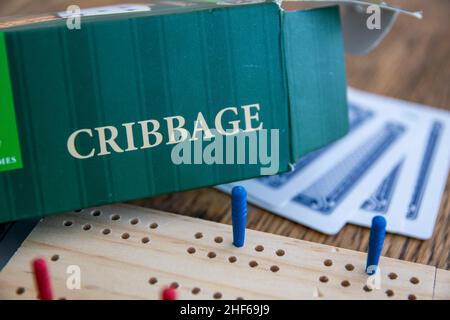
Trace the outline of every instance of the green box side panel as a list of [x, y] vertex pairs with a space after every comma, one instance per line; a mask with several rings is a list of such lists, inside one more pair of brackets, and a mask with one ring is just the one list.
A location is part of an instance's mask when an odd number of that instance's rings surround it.
[[[186, 120], [186, 128], [191, 131], [199, 110], [203, 113], [209, 125], [214, 122], [213, 116], [223, 108], [260, 103], [260, 117], [266, 129], [280, 129], [280, 171], [287, 170], [290, 152], [289, 111], [281, 45], [281, 25], [279, 9], [275, 4], [263, 4], [172, 15], [137, 17], [127, 19], [82, 23], [81, 30], [68, 30], [64, 25], [5, 33], [18, 127], [22, 151], [23, 169], [0, 172], [0, 222], [160, 194], [254, 177], [260, 175], [260, 165], [174, 165], [170, 158], [171, 147], [164, 144], [154, 148], [95, 157], [83, 160], [72, 158], [67, 149], [67, 138], [75, 130], [105, 126], [115, 126], [119, 131], [117, 142], [123, 149], [126, 145], [123, 123], [154, 119], [160, 121], [165, 144], [168, 138], [164, 117], [182, 115]], [[85, 151], [100, 147], [95, 137], [78, 139], [78, 149]], [[138, 126], [134, 126], [135, 145], [142, 146], [142, 136]], [[236, 119], [229, 114], [223, 119], [225, 123]], [[243, 113], [239, 112], [239, 120], [243, 123]]]
[[0, 33], [0, 172], [10, 170], [18, 169], [22, 167], [20, 144], [18, 136], [16, 121], [14, 104], [8, 64], [7, 51], [3, 33]]
[[328, 144], [346, 134], [348, 130], [348, 115], [346, 93], [346, 84], [344, 51], [338, 7], [327, 7], [312, 10], [284, 12], [283, 19], [283, 33], [286, 64], [288, 79], [289, 97], [291, 108], [292, 157], [294, 161], [312, 151]]

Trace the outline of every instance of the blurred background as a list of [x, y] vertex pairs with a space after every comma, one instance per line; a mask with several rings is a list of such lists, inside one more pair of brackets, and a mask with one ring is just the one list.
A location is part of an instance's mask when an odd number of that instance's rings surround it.
[[[386, 38], [376, 49], [366, 56], [346, 56], [348, 82], [350, 86], [371, 92], [442, 108], [450, 109], [450, 0], [392, 0], [388, 3], [411, 10], [423, 10], [424, 14], [423, 20], [401, 15]], [[384, 254], [392, 257], [434, 265], [440, 268], [450, 268], [449, 254], [450, 242], [450, 217], [449, 182], [447, 185], [433, 238], [427, 241], [420, 241], [396, 235], [388, 235], [385, 243]], [[327, 236], [269, 213], [261, 209], [251, 206], [249, 212], [248, 228], [255, 229], [306, 240], [319, 242], [362, 251], [366, 250], [368, 238], [368, 230], [360, 227], [348, 225], [336, 236]], [[210, 188], [197, 190], [134, 201], [135, 204], [226, 223], [230, 223], [229, 206], [229, 196]], [[0, 0], [0, 17], [47, 13], [66, 10], [69, 5], [77, 5], [82, 8], [121, 3], [133, 3], [133, 1], [116, 0]], [[293, 9], [297, 4], [289, 4], [288, 9]]]

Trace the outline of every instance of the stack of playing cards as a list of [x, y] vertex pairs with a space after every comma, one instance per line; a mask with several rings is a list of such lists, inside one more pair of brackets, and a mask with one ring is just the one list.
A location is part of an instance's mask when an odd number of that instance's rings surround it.
[[294, 165], [292, 171], [275, 176], [264, 177], [221, 186], [218, 188], [229, 192], [233, 185], [242, 185], [247, 189], [249, 202], [287, 218], [327, 234], [336, 234], [347, 222], [368, 227], [374, 215], [383, 215], [387, 219], [389, 232], [402, 234], [421, 239], [431, 238], [439, 209], [441, 197], [447, 180], [450, 157], [450, 113], [415, 104], [370, 94], [349, 89], [349, 116], [350, 130], [346, 137], [324, 148], [307, 155]]

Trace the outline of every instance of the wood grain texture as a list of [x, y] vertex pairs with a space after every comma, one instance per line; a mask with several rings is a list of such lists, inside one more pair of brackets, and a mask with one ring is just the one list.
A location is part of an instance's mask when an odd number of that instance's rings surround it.
[[[47, 259], [56, 297], [70, 299], [158, 299], [163, 288], [170, 285], [176, 287], [180, 299], [410, 299], [434, 299], [435, 286], [439, 284], [439, 297], [444, 297], [449, 284], [450, 272], [442, 270], [437, 274], [435, 267], [383, 257], [380, 261], [379, 288], [372, 288], [367, 284], [368, 276], [365, 272], [366, 254], [354, 251], [248, 230], [244, 247], [238, 249], [232, 245], [232, 228], [227, 225], [149, 209], [121, 204], [83, 210], [79, 212], [47, 217], [37, 226], [0, 275], [0, 299], [34, 299], [36, 295], [30, 262], [38, 256]], [[69, 290], [66, 285], [68, 277], [67, 268], [75, 265], [79, 267], [81, 284], [80, 290]]]
[[[443, 108], [450, 109], [450, 27], [448, 16], [450, 9], [450, 0], [436, 0], [430, 1], [420, 0], [396, 1], [392, 0], [388, 3], [414, 10], [424, 9], [424, 20], [418, 20], [404, 16], [400, 16], [393, 29], [381, 45], [368, 55], [363, 57], [347, 56], [348, 83], [352, 86], [375, 93]], [[447, 183], [433, 238], [427, 241], [421, 241], [397, 235], [387, 235], [383, 254], [390, 257], [432, 265], [450, 270], [450, 183]], [[336, 236], [327, 236], [269, 213], [264, 210], [251, 206], [249, 210], [249, 228], [310, 241], [366, 252], [369, 234], [368, 230], [364, 228], [348, 225]], [[209, 188], [179, 193], [134, 201], [134, 204], [211, 220], [226, 223], [231, 223], [229, 196]], [[26, 0], [2, 0], [0, 4], [0, 16], [51, 12], [63, 9], [74, 2], [70, 0], [42, 0], [38, 1]], [[128, 1], [92, 0], [79, 0], [75, 2], [83, 7]]]

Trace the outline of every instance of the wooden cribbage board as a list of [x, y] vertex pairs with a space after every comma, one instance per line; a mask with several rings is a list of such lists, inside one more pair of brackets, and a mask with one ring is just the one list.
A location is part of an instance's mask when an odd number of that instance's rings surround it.
[[[162, 288], [171, 285], [177, 287], [179, 299], [415, 299], [450, 299], [450, 272], [433, 267], [382, 257], [381, 262], [381, 288], [368, 291], [365, 285], [368, 277], [364, 271], [367, 254], [255, 231], [247, 230], [245, 247], [236, 249], [232, 244], [232, 231], [231, 226], [143, 208], [120, 204], [83, 210], [79, 212], [47, 217], [38, 225], [0, 274], [0, 299], [35, 299], [37, 295], [31, 269], [31, 260], [37, 257], [44, 257], [48, 261], [55, 298], [68, 299], [159, 299]], [[81, 268], [81, 289], [70, 290], [66, 288], [67, 268], [72, 264]]]

